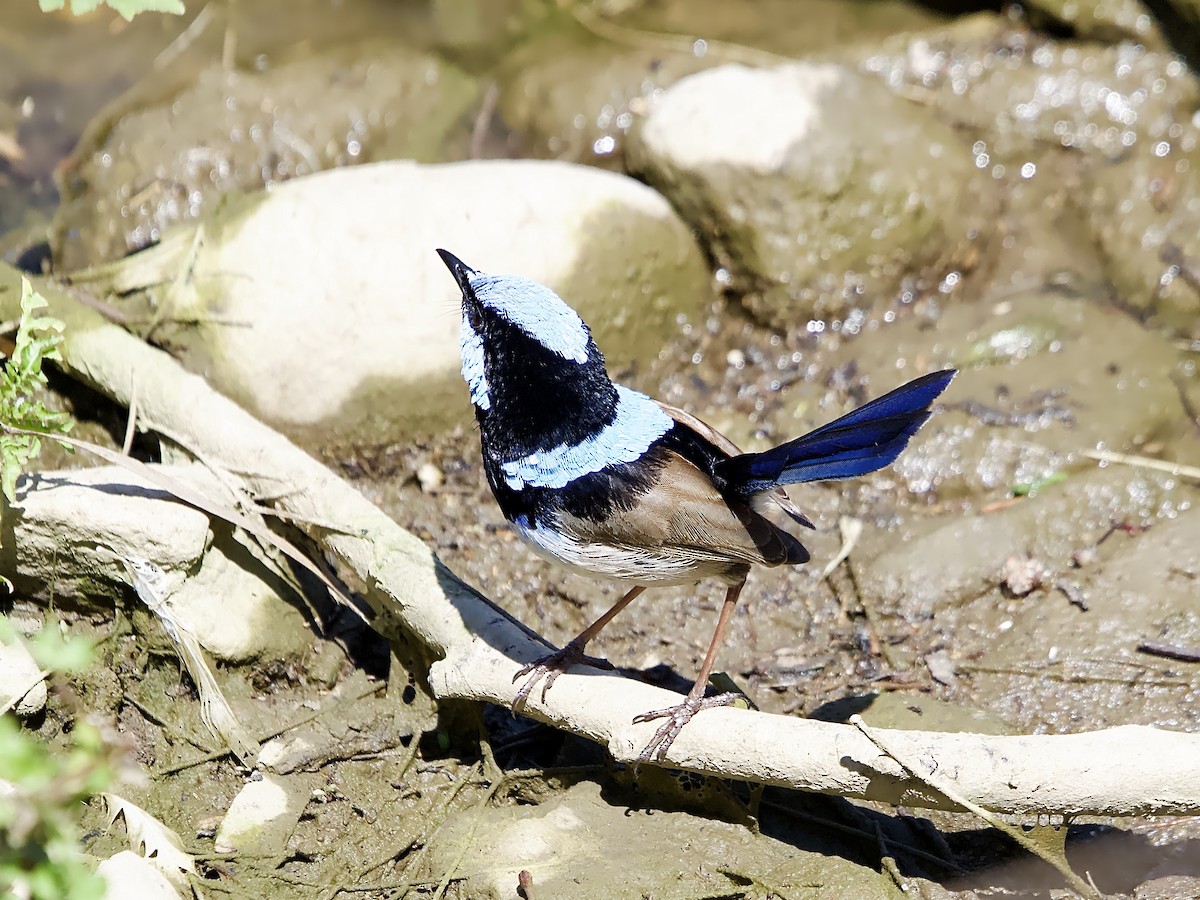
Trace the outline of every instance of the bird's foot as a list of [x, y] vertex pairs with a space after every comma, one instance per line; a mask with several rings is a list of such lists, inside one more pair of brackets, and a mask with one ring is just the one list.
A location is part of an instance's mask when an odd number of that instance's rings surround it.
[[612, 670], [614, 666], [606, 660], [585, 655], [584, 650], [586, 642], [578, 643], [573, 640], [557, 651], [527, 665], [514, 675], [513, 683], [523, 677], [528, 677], [515, 696], [511, 708], [515, 713], [524, 707], [531, 692], [539, 682], [543, 682], [541, 693], [541, 701], [545, 700], [546, 693], [560, 674], [564, 673], [574, 665], [582, 663], [598, 668]]
[[706, 709], [728, 706], [736, 702], [741, 695], [734, 693], [725, 693], [707, 697], [696, 697], [688, 696], [680, 705], [644, 713], [634, 718], [634, 724], [662, 718], [668, 719], [657, 731], [639, 755], [636, 762], [662, 761], [668, 749], [686, 724], [699, 712]]

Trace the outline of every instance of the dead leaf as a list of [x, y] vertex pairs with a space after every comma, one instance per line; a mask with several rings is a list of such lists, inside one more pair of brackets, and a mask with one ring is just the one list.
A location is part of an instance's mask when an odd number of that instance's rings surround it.
[[187, 884], [185, 874], [196, 874], [194, 858], [186, 852], [178, 835], [154, 816], [119, 795], [105, 792], [100, 795], [105, 807], [110, 828], [119, 817], [124, 819], [127, 832], [132, 846], [164, 873], [166, 877], [179, 887]]

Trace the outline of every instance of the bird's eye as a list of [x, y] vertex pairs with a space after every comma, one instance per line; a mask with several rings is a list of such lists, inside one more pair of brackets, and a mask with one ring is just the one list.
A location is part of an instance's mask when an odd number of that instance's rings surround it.
[[474, 331], [479, 332], [482, 326], [482, 315], [476, 303], [468, 302], [464, 304], [464, 313], [470, 326]]

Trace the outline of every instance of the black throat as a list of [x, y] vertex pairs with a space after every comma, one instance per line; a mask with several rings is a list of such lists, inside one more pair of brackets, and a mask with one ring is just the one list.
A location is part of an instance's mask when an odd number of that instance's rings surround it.
[[508, 323], [491, 323], [507, 332], [502, 335], [491, 334], [486, 344], [486, 369], [491, 407], [487, 410], [475, 408], [486, 451], [501, 459], [509, 460], [565, 444], [578, 444], [593, 436], [614, 420], [617, 406], [617, 393], [605, 370], [602, 354], [589, 336], [587, 361], [581, 364], [562, 356]]

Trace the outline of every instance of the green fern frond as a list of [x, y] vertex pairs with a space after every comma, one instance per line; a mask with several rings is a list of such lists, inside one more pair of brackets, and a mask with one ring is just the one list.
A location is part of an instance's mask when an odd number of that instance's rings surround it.
[[57, 346], [61, 343], [64, 324], [59, 320], [38, 311], [48, 306], [47, 300], [33, 290], [27, 279], [22, 279], [21, 314], [12, 355], [0, 362], [0, 488], [10, 503], [16, 503], [15, 483], [25, 465], [41, 452], [40, 437], [14, 433], [9, 429], [23, 429], [40, 432], [48, 437], [69, 432], [73, 423], [67, 414], [50, 410], [34, 395], [48, 383], [42, 365], [47, 360], [62, 360]]

